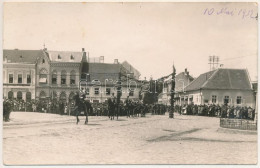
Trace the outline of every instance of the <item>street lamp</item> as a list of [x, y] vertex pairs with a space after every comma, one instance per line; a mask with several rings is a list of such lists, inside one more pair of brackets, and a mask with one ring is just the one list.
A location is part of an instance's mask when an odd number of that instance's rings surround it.
[[174, 118], [174, 99], [175, 85], [175, 80], [176, 70], [174, 64], [173, 65], [173, 70], [171, 84], [171, 100], [170, 98], [171, 108], [169, 114], [169, 118]]

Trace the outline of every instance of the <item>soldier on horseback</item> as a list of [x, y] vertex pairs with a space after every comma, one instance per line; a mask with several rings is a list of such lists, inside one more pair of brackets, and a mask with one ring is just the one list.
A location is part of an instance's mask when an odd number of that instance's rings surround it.
[[114, 118], [115, 110], [116, 102], [116, 98], [114, 97], [114, 93], [112, 93], [112, 95], [108, 100], [108, 109], [109, 117], [112, 121]]

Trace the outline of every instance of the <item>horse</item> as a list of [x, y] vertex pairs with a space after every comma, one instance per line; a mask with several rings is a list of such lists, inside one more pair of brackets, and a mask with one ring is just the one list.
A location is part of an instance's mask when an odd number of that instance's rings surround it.
[[115, 102], [111, 100], [113, 99], [109, 98], [108, 101], [108, 117], [112, 120], [114, 120], [115, 110]]

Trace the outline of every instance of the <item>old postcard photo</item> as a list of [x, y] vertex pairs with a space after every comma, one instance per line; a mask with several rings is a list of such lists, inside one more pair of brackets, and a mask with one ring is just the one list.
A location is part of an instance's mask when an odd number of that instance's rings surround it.
[[254, 2], [127, 2], [9, 2], [5, 1], [3, 7], [2, 94], [3, 111], [2, 156], [4, 165], [61, 165], [126, 164], [195, 165], [199, 164], [216, 165], [256, 165], [258, 161], [258, 135], [257, 131], [258, 111], [258, 4]]

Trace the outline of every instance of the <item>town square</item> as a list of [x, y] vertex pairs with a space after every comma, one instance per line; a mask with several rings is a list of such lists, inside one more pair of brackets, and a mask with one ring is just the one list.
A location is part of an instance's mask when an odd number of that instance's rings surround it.
[[113, 165], [118, 164], [141, 165], [205, 165], [258, 165], [258, 75], [257, 71], [258, 61], [257, 35], [258, 23], [258, 7], [253, 3], [183, 3], [165, 2], [147, 3], [143, 2], [125, 3], [10, 3], [4, 5], [4, 22], [2, 90], [3, 100], [3, 141], [2, 149], [4, 166], [39, 165]]

